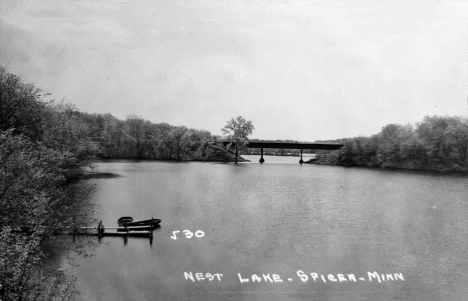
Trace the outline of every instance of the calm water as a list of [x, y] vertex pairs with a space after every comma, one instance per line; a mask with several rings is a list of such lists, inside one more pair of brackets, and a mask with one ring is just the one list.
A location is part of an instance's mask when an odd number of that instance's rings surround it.
[[[129, 215], [137, 219], [162, 218], [161, 228], [155, 231], [153, 245], [145, 238], [129, 238], [127, 245], [120, 237], [108, 237], [90, 251], [95, 255], [87, 259], [77, 258], [73, 272], [79, 278], [76, 287], [82, 294], [77, 299], [88, 300], [422, 300], [467, 300], [468, 292], [468, 200], [468, 178], [462, 176], [297, 164], [299, 157], [265, 157], [266, 164], [258, 164], [259, 156], [244, 156], [253, 162], [240, 164], [140, 162], [97, 163], [98, 170], [119, 173], [121, 178], [88, 180], [85, 184], [97, 187], [92, 199], [99, 205], [95, 216], [107, 226], [115, 226], [119, 217]], [[204, 237], [186, 238], [182, 230], [203, 231]], [[205, 273], [222, 274], [209, 281]], [[254, 274], [261, 278], [261, 282], [251, 282]], [[198, 280], [195, 273], [203, 273], [204, 280]], [[170, 238], [177, 229], [176, 239]]]

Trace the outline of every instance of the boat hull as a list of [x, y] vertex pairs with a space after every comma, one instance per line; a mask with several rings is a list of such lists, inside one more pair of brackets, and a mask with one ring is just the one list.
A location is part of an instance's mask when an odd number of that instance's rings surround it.
[[145, 220], [132, 222], [128, 222], [127, 221], [126, 226], [148, 226], [152, 223], [154, 227], [154, 225], [158, 225], [161, 221], [160, 219], [148, 219], [150, 220]]

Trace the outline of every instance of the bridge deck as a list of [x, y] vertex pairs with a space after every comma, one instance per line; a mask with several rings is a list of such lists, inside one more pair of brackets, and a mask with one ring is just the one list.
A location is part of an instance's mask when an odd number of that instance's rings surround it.
[[249, 141], [247, 145], [248, 148], [267, 148], [290, 149], [322, 149], [333, 150], [340, 149], [344, 144], [321, 143], [305, 143], [283, 142], [271, 142], [253, 141]]
[[[289, 142], [267, 141], [248, 141], [247, 148], [264, 148], [287, 149], [319, 149], [334, 150], [339, 149], [344, 146], [343, 144], [329, 143], [301, 143]], [[225, 145], [229, 144], [228, 140], [221, 142]]]

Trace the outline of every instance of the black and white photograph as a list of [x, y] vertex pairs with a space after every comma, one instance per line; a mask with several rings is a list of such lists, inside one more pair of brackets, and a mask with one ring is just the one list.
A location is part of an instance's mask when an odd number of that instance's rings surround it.
[[49, 0], [0, 0], [0, 301], [304, 301], [468, 301], [468, 1], [462, 0]]

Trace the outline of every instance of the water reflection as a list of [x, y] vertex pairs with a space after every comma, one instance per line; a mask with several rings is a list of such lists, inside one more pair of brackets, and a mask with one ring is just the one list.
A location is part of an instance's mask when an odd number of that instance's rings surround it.
[[[465, 255], [468, 205], [464, 198], [468, 193], [465, 177], [403, 172], [307, 165], [299, 166], [295, 157], [285, 157], [289, 162], [259, 164], [212, 164], [208, 163], [120, 162], [99, 164], [99, 170], [122, 174], [121, 178], [88, 180], [86, 184], [98, 187], [92, 198], [99, 207], [96, 215], [106, 225], [115, 225], [119, 217], [131, 215], [135, 219], [146, 219], [152, 216], [162, 219], [161, 228], [155, 231], [152, 247], [147, 239], [129, 238], [126, 244], [116, 237], [104, 237], [101, 245], [93, 249], [94, 257], [81, 259], [74, 271], [78, 277], [77, 287], [83, 300], [322, 300], [465, 300], [468, 263]], [[206, 272], [223, 274], [221, 281], [208, 281]], [[205, 232], [203, 237], [185, 237], [184, 230]], [[203, 273], [204, 281], [185, 277], [186, 272]], [[404, 281], [388, 280], [385, 274], [402, 273]], [[283, 282], [270, 281], [262, 274], [277, 274]], [[305, 283], [298, 274], [299, 269], [309, 276]], [[343, 275], [348, 281], [330, 281], [329, 274], [334, 280]], [[262, 282], [253, 282], [253, 275], [259, 276]], [[357, 282], [350, 280], [349, 274], [355, 275]], [[241, 284], [240, 278], [250, 280]], [[180, 231], [173, 240], [174, 231]]]

